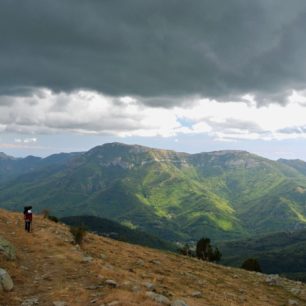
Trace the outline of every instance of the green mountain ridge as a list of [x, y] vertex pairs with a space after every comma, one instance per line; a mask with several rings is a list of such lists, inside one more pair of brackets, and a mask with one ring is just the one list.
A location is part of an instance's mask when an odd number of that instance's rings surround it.
[[293, 168], [299, 172], [304, 175], [306, 175], [306, 162], [299, 159], [290, 160], [284, 159], [279, 159], [278, 162], [289, 166]]
[[26, 204], [32, 204], [38, 211], [47, 208], [60, 217], [75, 215], [92, 215], [130, 224], [134, 227], [164, 239], [172, 241], [192, 241], [207, 236], [215, 240], [225, 240], [251, 236], [260, 233], [265, 233], [306, 227], [306, 178], [298, 167], [293, 167], [284, 162], [274, 161], [243, 151], [218, 151], [206, 153], [191, 154], [118, 143], [103, 144], [59, 164], [50, 162], [47, 167], [41, 167], [2, 184], [0, 190], [0, 206], [18, 211]]
[[24, 158], [16, 158], [5, 154], [0, 151], [0, 184], [3, 184], [20, 176], [25, 174], [29, 174], [33, 172], [40, 171], [43, 169], [46, 171], [48, 167], [53, 169], [52, 171], [56, 170], [56, 166], [59, 167], [66, 163], [80, 154], [81, 153], [64, 153], [54, 154], [47, 157], [43, 158], [32, 156], [28, 156]]

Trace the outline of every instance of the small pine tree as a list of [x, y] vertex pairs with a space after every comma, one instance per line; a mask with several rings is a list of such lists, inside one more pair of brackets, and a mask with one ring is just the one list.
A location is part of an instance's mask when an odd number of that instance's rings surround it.
[[210, 239], [208, 238], [202, 238], [197, 242], [196, 249], [196, 254], [198, 258], [204, 260], [208, 260], [209, 254], [211, 254], [212, 250], [211, 251]]
[[210, 261], [219, 262], [221, 260], [222, 254], [217, 247], [216, 247], [214, 251]]
[[86, 230], [84, 226], [82, 225], [80, 226], [71, 226], [70, 228], [70, 232], [72, 233], [74, 240], [75, 243], [79, 245], [81, 245], [86, 234]]
[[262, 272], [262, 270], [258, 261], [256, 260], [258, 259], [253, 258], [249, 258], [245, 260], [241, 266], [241, 268], [246, 270], [251, 271]]
[[222, 254], [217, 247], [214, 250], [210, 243], [210, 239], [208, 238], [203, 238], [199, 240], [196, 247], [196, 256], [200, 259], [207, 261], [216, 262], [220, 261]]

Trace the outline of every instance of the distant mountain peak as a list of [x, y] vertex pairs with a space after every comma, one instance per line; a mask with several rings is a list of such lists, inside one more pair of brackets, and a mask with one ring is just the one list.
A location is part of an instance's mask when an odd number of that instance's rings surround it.
[[136, 144], [129, 144], [118, 142], [112, 142], [110, 143], [105, 143], [101, 145], [95, 147], [92, 149], [99, 148], [131, 148], [138, 148], [151, 149], [148, 147]]
[[105, 147], [129, 147], [134, 146], [134, 145], [122, 143], [120, 142], [112, 142], [110, 143], [105, 143], [100, 146]]
[[15, 160], [18, 159], [12, 156], [10, 156], [2, 152], [0, 152], [0, 159], [11, 160]]
[[139, 145], [134, 145], [117, 142], [113, 142], [111, 143], [106, 143], [95, 147], [86, 152], [85, 154], [89, 155], [93, 155], [97, 153], [103, 152], [107, 152], [109, 151], [113, 152], [117, 152], [117, 153], [126, 151], [131, 152], [135, 151], [139, 152], [143, 152], [151, 150], [149, 147], [147, 147]]
[[102, 145], [94, 147], [86, 153], [92, 154], [90, 153], [95, 153], [98, 151], [109, 150], [113, 150], [118, 152], [122, 151], [126, 151], [130, 153], [135, 153], [156, 152], [160, 152], [176, 154], [176, 155], [180, 154], [184, 155], [188, 155], [190, 154], [186, 153], [177, 152], [173, 150], [163, 149], [150, 147], [136, 144], [128, 144], [118, 142], [114, 142], [110, 143], [106, 143]]
[[41, 157], [37, 157], [32, 155], [29, 155], [25, 157], [24, 160], [25, 161], [31, 161], [29, 160], [34, 161], [38, 161], [42, 159]]
[[253, 154], [247, 151], [241, 150], [219, 150], [217, 151], [212, 151], [207, 153], [210, 154], [219, 155], [234, 154], [246, 154], [250, 155]]

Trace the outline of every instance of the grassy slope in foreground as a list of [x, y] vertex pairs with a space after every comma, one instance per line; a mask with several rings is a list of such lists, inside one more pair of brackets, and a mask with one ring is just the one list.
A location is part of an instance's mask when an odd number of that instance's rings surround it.
[[[266, 281], [266, 276], [241, 270], [203, 262], [195, 259], [116, 241], [89, 233], [85, 238], [83, 246], [79, 249], [70, 243], [71, 237], [67, 226], [55, 223], [34, 215], [34, 232], [29, 234], [23, 231], [23, 219], [22, 214], [0, 210], [0, 232], [3, 237], [15, 245], [17, 252], [17, 261], [6, 261], [0, 253], [0, 266], [8, 271], [13, 278], [15, 285], [14, 291], [7, 293], [0, 292], [0, 304], [12, 306], [18, 306], [28, 298], [36, 297], [41, 305], [49, 305], [56, 301], [62, 301], [70, 305], [78, 306], [89, 305], [94, 301], [98, 305], [107, 304], [116, 301], [122, 305], [137, 305], [156, 306], [160, 305], [147, 296], [148, 286], [153, 286], [157, 294], [162, 294], [172, 302], [178, 299], [182, 299], [190, 306], [198, 306], [219, 305], [226, 306], [235, 305], [272, 306], [287, 305], [289, 300], [296, 300], [301, 306], [306, 304], [306, 289], [305, 285], [279, 278], [280, 286], [270, 286]], [[113, 280], [118, 284], [115, 288], [107, 285], [107, 280]], [[300, 292], [297, 297], [290, 290], [299, 288]], [[87, 256], [91, 256], [91, 260], [85, 262]], [[198, 291], [198, 297], [192, 296]]]

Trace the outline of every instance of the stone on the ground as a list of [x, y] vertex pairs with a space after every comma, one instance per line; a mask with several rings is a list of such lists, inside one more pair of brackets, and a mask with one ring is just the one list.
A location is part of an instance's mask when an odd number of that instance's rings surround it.
[[145, 282], [144, 285], [148, 290], [153, 291], [155, 289], [155, 285], [150, 282]]
[[0, 235], [0, 254], [2, 254], [9, 260], [15, 260], [16, 258], [16, 251], [14, 246], [9, 242], [2, 237]]
[[191, 296], [197, 298], [198, 298], [202, 297], [202, 293], [199, 291], [196, 291], [192, 292]]
[[85, 263], [89, 263], [93, 261], [93, 258], [90, 256], [85, 256], [84, 258], [83, 256], [82, 262]]
[[0, 268], [0, 291], [11, 291], [13, 289], [14, 285], [12, 280], [10, 276], [6, 270]]
[[149, 291], [150, 292], [146, 292], [146, 296], [150, 298], [156, 302], [159, 303], [166, 305], [170, 305], [171, 304], [169, 299], [166, 296], [159, 294]]
[[106, 284], [111, 287], [116, 288], [118, 285], [116, 281], [108, 279], [108, 280], [105, 281]]
[[280, 283], [279, 276], [277, 275], [270, 275], [268, 276], [267, 276], [265, 280], [267, 284], [268, 283], [271, 286], [276, 286], [280, 285]]
[[289, 299], [288, 301], [288, 305], [291, 306], [295, 306], [300, 304], [295, 300]]
[[53, 304], [53, 306], [67, 306], [67, 303], [63, 301], [54, 301]]
[[114, 301], [109, 303], [108, 302], [107, 306], [115, 306], [120, 304], [120, 302], [118, 301]]
[[173, 301], [171, 304], [171, 306], [188, 306], [188, 304], [183, 300], [178, 299], [178, 300]]
[[145, 264], [145, 262], [141, 259], [139, 259], [136, 261], [136, 265], [143, 267]]
[[39, 305], [39, 299], [35, 297], [31, 297], [33, 298], [29, 298], [23, 301], [21, 305], [22, 306], [30, 306]]
[[155, 259], [151, 260], [150, 259], [150, 263], [157, 264], [155, 265], [160, 265], [161, 263], [159, 260]]
[[289, 291], [294, 295], [299, 295], [301, 293], [301, 289], [299, 288], [293, 288]]
[[106, 255], [102, 253], [100, 254], [100, 258], [105, 260], [106, 258], [107, 260], [107, 255]]
[[86, 289], [89, 290], [96, 290], [100, 288], [103, 288], [103, 286], [99, 285], [89, 285], [91, 286], [87, 286]]

